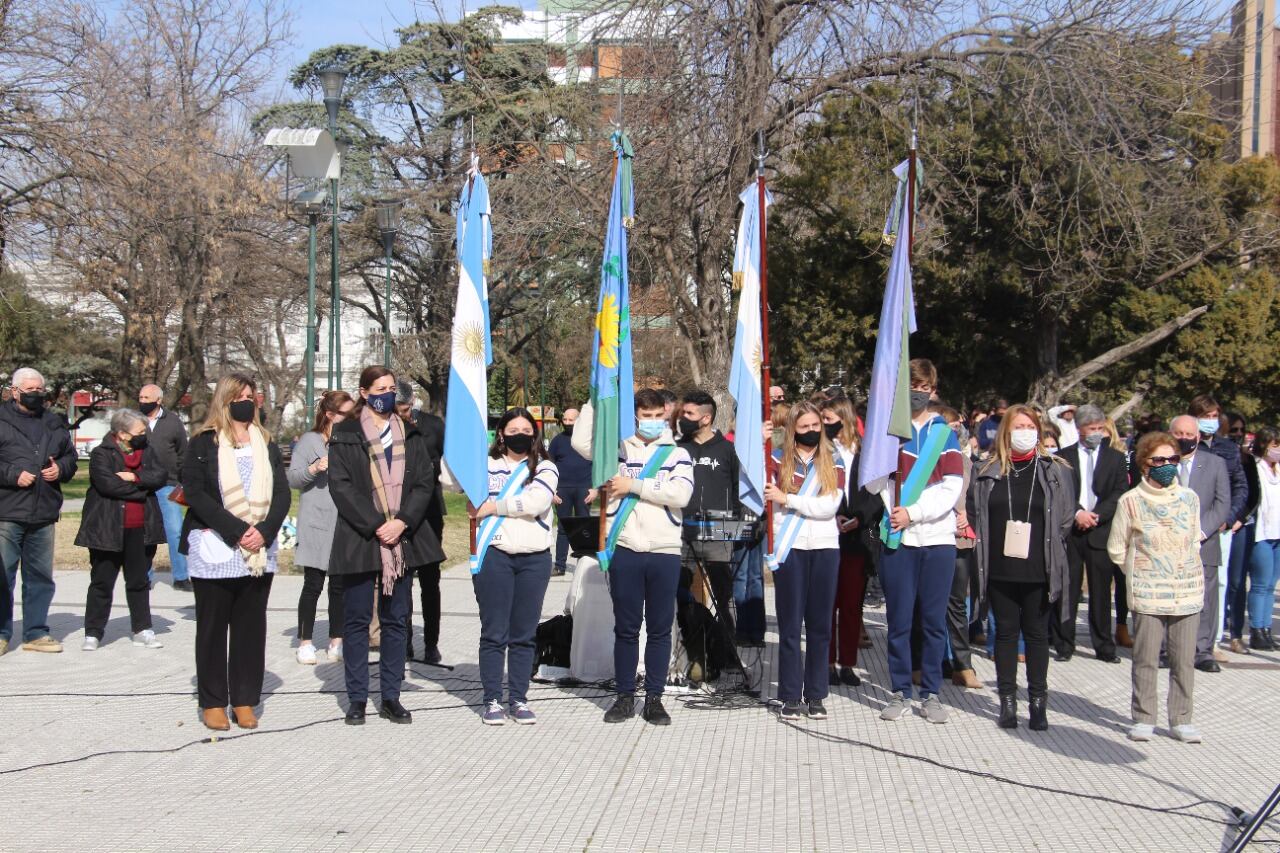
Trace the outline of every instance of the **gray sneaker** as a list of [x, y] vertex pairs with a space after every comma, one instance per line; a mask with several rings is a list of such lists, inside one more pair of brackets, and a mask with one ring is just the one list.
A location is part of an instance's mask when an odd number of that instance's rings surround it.
[[948, 709], [942, 705], [936, 694], [932, 694], [926, 697], [922, 705], [922, 713], [927, 721], [934, 724], [944, 724], [948, 721], [949, 715]]
[[889, 701], [880, 714], [880, 719], [884, 721], [896, 721], [900, 719], [910, 711], [911, 707], [911, 702], [902, 692], [896, 692], [891, 696]]

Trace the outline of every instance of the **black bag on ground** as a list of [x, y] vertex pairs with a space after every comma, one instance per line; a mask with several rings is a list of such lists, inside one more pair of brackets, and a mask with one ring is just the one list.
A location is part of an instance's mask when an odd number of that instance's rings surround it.
[[536, 675], [541, 665], [559, 667], [567, 669], [570, 665], [570, 654], [572, 638], [572, 616], [561, 614], [540, 623], [535, 634], [536, 649], [534, 658], [533, 675]]

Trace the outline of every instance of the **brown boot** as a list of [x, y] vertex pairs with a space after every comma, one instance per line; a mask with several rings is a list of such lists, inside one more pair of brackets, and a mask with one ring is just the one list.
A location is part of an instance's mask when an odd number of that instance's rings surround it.
[[208, 708], [202, 710], [202, 719], [204, 724], [208, 729], [216, 731], [226, 731], [230, 729], [230, 724], [226, 713], [225, 708]]
[[984, 685], [977, 678], [975, 672], [971, 669], [962, 669], [953, 671], [952, 678], [952, 683], [957, 686], [970, 689], [981, 689]]
[[859, 648], [865, 649], [872, 648], [872, 641], [865, 627], [861, 632], [859, 644]]
[[1133, 648], [1134, 643], [1126, 624], [1121, 624], [1117, 626], [1115, 633], [1115, 641], [1117, 646], [1125, 648]]
[[1240, 637], [1233, 637], [1230, 641], [1230, 651], [1236, 654], [1247, 655], [1251, 653], [1248, 647]]
[[233, 711], [237, 724], [240, 728], [247, 729], [254, 729], [258, 727], [258, 721], [251, 706], [234, 706]]

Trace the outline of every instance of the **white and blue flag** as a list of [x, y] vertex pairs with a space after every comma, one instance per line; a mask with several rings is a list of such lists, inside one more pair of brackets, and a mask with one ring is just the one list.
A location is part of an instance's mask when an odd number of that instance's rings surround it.
[[444, 459], [452, 476], [474, 506], [480, 506], [488, 497], [487, 445], [488, 429], [487, 368], [492, 361], [487, 280], [491, 243], [489, 196], [483, 175], [474, 166], [459, 198], [457, 231], [459, 264], [459, 285], [452, 329], [451, 359], [444, 438]]
[[[740, 463], [739, 496], [744, 506], [760, 515], [764, 510], [763, 498], [766, 476], [763, 424], [763, 403], [761, 381], [762, 347], [760, 227], [759, 186], [753, 182], [740, 194], [743, 210], [738, 230], [733, 269], [734, 286], [740, 291], [728, 391], [736, 403], [734, 448]], [[766, 194], [766, 209], [772, 202], [771, 196]]]

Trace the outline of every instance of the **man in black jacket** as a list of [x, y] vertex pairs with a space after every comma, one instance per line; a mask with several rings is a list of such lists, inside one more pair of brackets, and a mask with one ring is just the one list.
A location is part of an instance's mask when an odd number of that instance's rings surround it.
[[187, 431], [177, 413], [162, 406], [163, 391], [158, 385], [148, 384], [138, 391], [139, 411], [147, 418], [149, 431], [148, 446], [154, 450], [154, 455], [168, 474], [167, 485], [156, 493], [165, 531], [174, 589], [191, 592], [192, 588], [186, 564], [186, 556], [180, 552], [180, 540], [184, 517], [183, 507], [168, 498], [179, 484], [182, 464], [188, 445]]
[[[444, 496], [439, 484], [444, 438], [444, 421], [438, 416], [413, 407], [414, 395], [412, 386], [405, 380], [397, 380], [397, 411], [407, 423], [417, 427], [425, 437], [433, 468], [432, 482], [434, 497], [427, 511], [425, 523], [435, 534], [438, 541], [443, 542], [443, 533], [445, 509]], [[417, 572], [424, 623], [424, 663], [436, 664], [443, 660], [438, 648], [441, 612], [440, 574], [441, 562], [435, 562], [419, 567]], [[412, 621], [411, 607], [406, 634], [408, 639], [407, 660], [414, 660]]]
[[0, 405], [0, 555], [5, 571], [5, 583], [0, 586], [0, 656], [7, 652], [12, 639], [14, 595], [19, 568], [22, 576], [24, 651], [61, 652], [63, 646], [49, 635], [48, 614], [55, 590], [53, 574], [54, 529], [62, 504], [61, 483], [71, 480], [76, 470], [76, 453], [64, 418], [45, 410], [47, 393], [43, 377], [32, 368], [21, 368], [12, 376], [13, 399]]
[[681, 628], [690, 661], [714, 670], [716, 661], [707, 661], [706, 650], [715, 644], [714, 640], [696, 629], [689, 606], [693, 599], [689, 591], [693, 582], [693, 567], [701, 567], [710, 585], [719, 623], [725, 631], [725, 647], [731, 648], [735, 630], [732, 614], [733, 588], [733, 571], [730, 563], [733, 552], [733, 542], [699, 542], [699, 531], [705, 528], [713, 530], [728, 517], [740, 515], [738, 491], [739, 463], [734, 447], [713, 425], [717, 409], [714, 399], [703, 390], [685, 393], [680, 410], [678, 445], [687, 451], [693, 464], [694, 494], [684, 511], [684, 553], [681, 583]]
[[1116, 648], [1117, 641], [1128, 645], [1128, 631], [1122, 619], [1113, 639], [1111, 613], [1113, 580], [1119, 590], [1118, 599], [1124, 599], [1124, 576], [1110, 559], [1106, 548], [1112, 520], [1120, 498], [1129, 487], [1125, 455], [1107, 444], [1106, 416], [1097, 406], [1083, 405], [1077, 409], [1075, 418], [1080, 442], [1059, 449], [1058, 454], [1072, 468], [1077, 507], [1073, 531], [1068, 543], [1070, 570], [1069, 586], [1065, 593], [1070, 596], [1070, 618], [1061, 622], [1050, 620], [1051, 634], [1059, 661], [1069, 660], [1075, 652], [1076, 618], [1082, 591], [1082, 577], [1087, 573], [1089, 588], [1089, 628], [1095, 654], [1100, 661], [1119, 664]]

